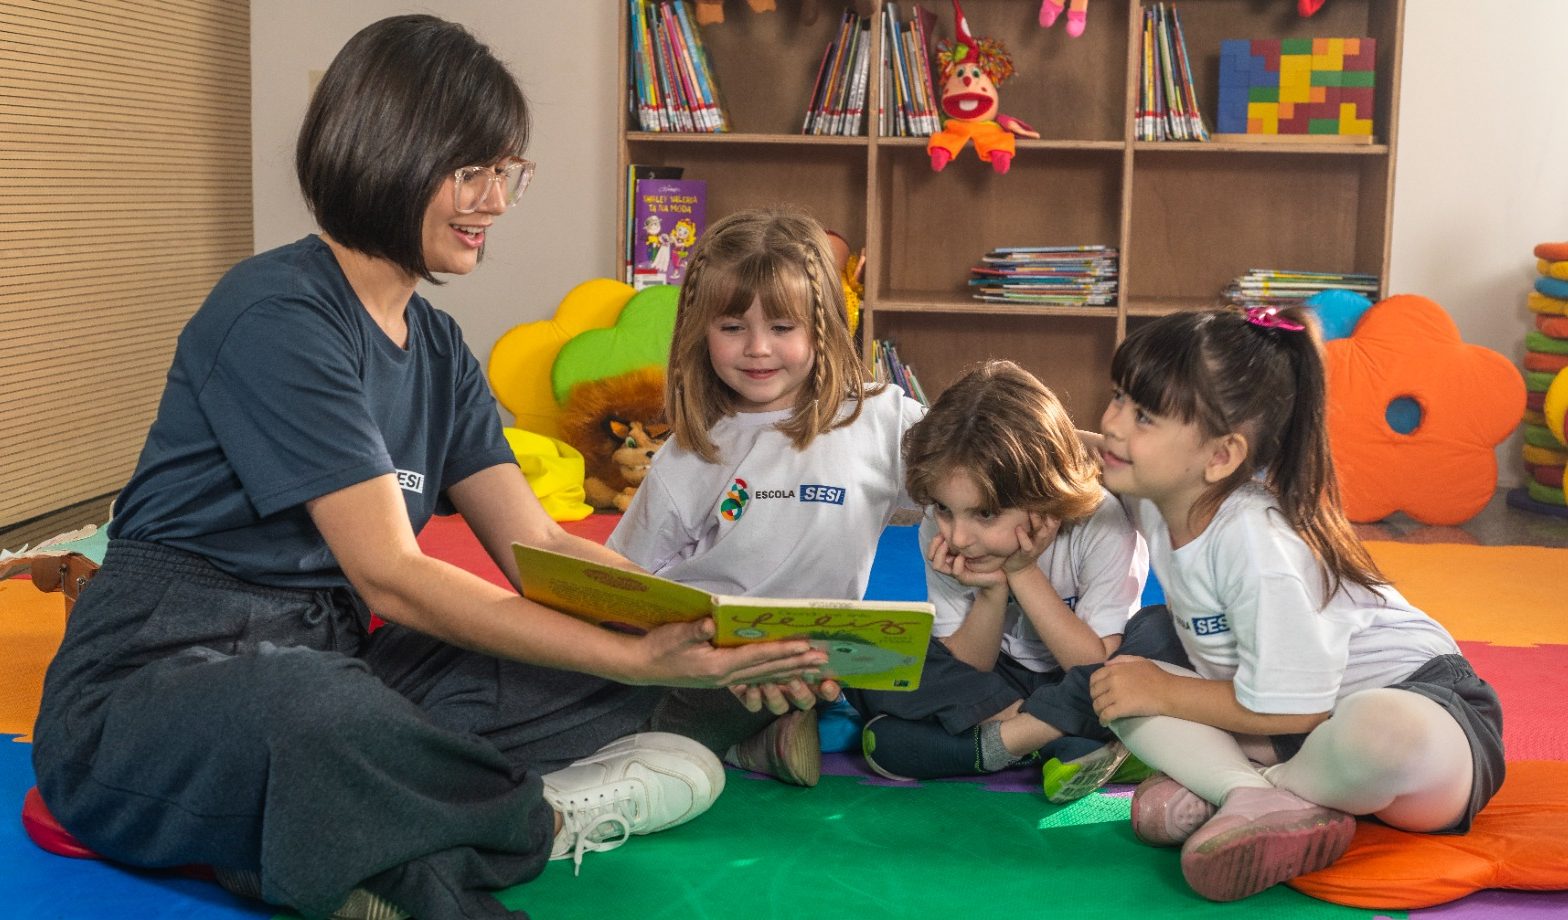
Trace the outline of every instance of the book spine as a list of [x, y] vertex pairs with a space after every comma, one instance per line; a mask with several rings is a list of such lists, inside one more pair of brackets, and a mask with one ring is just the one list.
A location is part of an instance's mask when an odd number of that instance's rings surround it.
[[840, 19], [839, 28], [832, 45], [833, 51], [827, 74], [827, 84], [824, 89], [823, 108], [813, 133], [819, 135], [830, 134], [843, 59], [847, 51], [849, 25], [853, 15], [852, 10], [846, 9]]
[[902, 24], [897, 21], [895, 12], [895, 19], [891, 21], [891, 40], [895, 50], [895, 92], [898, 102], [896, 111], [898, 119], [900, 136], [914, 136], [920, 132], [913, 119], [913, 107], [911, 99], [911, 71], [902, 39]]
[[804, 118], [801, 133], [805, 136], [813, 133], [812, 128], [819, 115], [822, 103], [822, 93], [826, 71], [833, 51], [833, 44], [829, 42], [824, 49]]
[[1191, 73], [1190, 60], [1178, 11], [1173, 6], [1172, 11], [1177, 51], [1179, 56], [1192, 124], [1194, 138], [1206, 142], [1209, 138], [1209, 132], [1205, 125], [1197, 102], [1196, 89]]
[[701, 117], [700, 122], [704, 130], [710, 133], [719, 131], [721, 122], [718, 113], [711, 75], [705, 65], [705, 57], [699, 36], [692, 26], [687, 4], [682, 1], [675, 4], [677, 32], [683, 51], [683, 61], [690, 81], [695, 90]]
[[639, 0], [629, 0], [628, 5], [629, 25], [628, 62], [631, 73], [631, 94], [630, 107], [640, 130], [649, 130], [646, 118], [646, 77], [644, 73], [641, 51], [641, 32], [639, 8]]
[[662, 104], [653, 50], [650, 21], [650, 9], [648, 0], [633, 0], [637, 21], [636, 33], [637, 55], [643, 86], [642, 112], [640, 120], [646, 131], [659, 132], [669, 129], [663, 117]]
[[862, 133], [862, 122], [865, 106], [865, 93], [867, 66], [870, 58], [871, 46], [870, 20], [856, 16], [856, 51], [850, 76], [847, 112], [841, 134], [845, 136], [856, 136]]
[[678, 3], [671, 2], [664, 21], [665, 41], [670, 57], [672, 81], [677, 88], [683, 110], [693, 131], [704, 131], [704, 125], [697, 91], [690, 77], [687, 64], [687, 56], [678, 21]]
[[927, 135], [934, 133], [940, 129], [940, 117], [929, 54], [929, 36], [921, 16], [921, 8], [917, 5], [912, 12], [911, 22], [914, 39], [914, 68], [916, 72], [916, 84], [921, 100], [920, 132]]
[[1152, 82], [1153, 76], [1152, 35], [1153, 13], [1152, 7], [1143, 10], [1142, 51], [1142, 60], [1139, 107], [1136, 121], [1138, 128], [1136, 135], [1138, 139], [1147, 141], [1156, 139], [1152, 118], [1153, 108], [1153, 97]]
[[673, 89], [670, 83], [663, 39], [661, 4], [649, 2], [648, 13], [650, 52], [657, 81], [660, 117], [667, 131], [677, 132], [682, 130], [677, 114], [677, 106], [673, 99]]
[[846, 9], [843, 53], [840, 56], [834, 82], [834, 93], [830, 109], [828, 124], [824, 133], [828, 135], [842, 135], [842, 128], [848, 107], [849, 85], [853, 69], [853, 60], [856, 52], [857, 32], [854, 21], [856, 15], [851, 11]]

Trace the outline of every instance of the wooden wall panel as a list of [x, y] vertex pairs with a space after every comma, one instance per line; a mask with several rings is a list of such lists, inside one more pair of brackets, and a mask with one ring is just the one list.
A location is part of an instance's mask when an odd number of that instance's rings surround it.
[[249, 3], [232, 0], [9, 0], [0, 6], [0, 533], [70, 506], [102, 507], [92, 500], [116, 492], [129, 476], [155, 410], [178, 331], [226, 268], [252, 253]]

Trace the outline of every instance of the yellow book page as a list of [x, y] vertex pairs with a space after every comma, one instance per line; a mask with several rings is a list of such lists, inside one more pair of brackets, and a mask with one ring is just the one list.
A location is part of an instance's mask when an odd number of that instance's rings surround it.
[[624, 570], [541, 549], [513, 544], [524, 596], [531, 600], [594, 623], [639, 632], [667, 623], [691, 621], [709, 615], [713, 598], [709, 593], [652, 575]]

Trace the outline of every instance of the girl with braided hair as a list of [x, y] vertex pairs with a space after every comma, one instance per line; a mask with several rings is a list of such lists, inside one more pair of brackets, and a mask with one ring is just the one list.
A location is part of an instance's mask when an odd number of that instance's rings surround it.
[[[673, 432], [607, 544], [650, 572], [717, 593], [757, 596], [862, 598], [880, 534], [899, 508], [914, 508], [903, 487], [900, 438], [925, 410], [895, 388], [870, 384], [853, 344], [828, 236], [817, 221], [800, 213], [750, 209], [729, 216], [710, 227], [692, 251], [680, 295], [667, 375], [666, 405]], [[796, 681], [673, 695], [656, 712], [653, 724], [683, 730], [739, 765], [800, 785], [814, 785], [821, 769], [813, 705], [840, 693], [832, 680], [813, 685]]]

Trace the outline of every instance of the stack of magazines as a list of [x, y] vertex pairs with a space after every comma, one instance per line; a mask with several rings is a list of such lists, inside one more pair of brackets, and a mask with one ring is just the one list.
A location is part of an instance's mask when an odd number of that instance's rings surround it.
[[1114, 247], [1099, 245], [1078, 246], [1014, 247], [990, 250], [972, 271], [968, 284], [975, 299], [987, 302], [1068, 306], [1110, 306], [1116, 302], [1118, 278], [1118, 250]]
[[1209, 134], [1199, 110], [1188, 57], [1179, 17], [1173, 4], [1155, 3], [1144, 9], [1141, 56], [1142, 60], [1138, 105], [1135, 121], [1135, 139], [1142, 141], [1207, 141]]
[[1228, 301], [1241, 307], [1264, 306], [1280, 306], [1297, 304], [1318, 293], [1328, 290], [1349, 290], [1376, 298], [1380, 280], [1377, 275], [1366, 274], [1265, 269], [1249, 269], [1247, 273], [1233, 280], [1222, 293]]
[[631, 96], [639, 129], [651, 132], [715, 133], [728, 131], [728, 121], [712, 73], [705, 47], [686, 0], [630, 0], [630, 70], [634, 87]]

